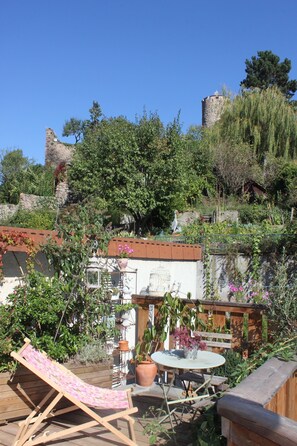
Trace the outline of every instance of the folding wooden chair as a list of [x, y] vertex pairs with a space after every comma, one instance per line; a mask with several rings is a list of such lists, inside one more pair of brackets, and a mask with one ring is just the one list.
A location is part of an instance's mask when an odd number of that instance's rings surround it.
[[[130, 390], [122, 391], [97, 387], [84, 382], [73, 373], [57, 362], [52, 360], [44, 353], [32, 347], [30, 340], [26, 338], [25, 343], [18, 352], [12, 352], [11, 356], [30, 370], [49, 385], [51, 389], [48, 393], [25, 420], [19, 423], [19, 430], [12, 446], [31, 446], [52, 441], [86, 429], [100, 425], [112, 433], [125, 444], [132, 446], [137, 446], [134, 431], [134, 420], [130, 415], [139, 410], [133, 407]], [[57, 432], [38, 434], [42, 422], [54, 416], [66, 413], [80, 409], [92, 420]], [[128, 423], [130, 439], [109, 422], [121, 418], [125, 419]], [[58, 403], [63, 397], [73, 404], [69, 407], [54, 410]], [[103, 417], [99, 415], [94, 409], [110, 409], [115, 412]]]

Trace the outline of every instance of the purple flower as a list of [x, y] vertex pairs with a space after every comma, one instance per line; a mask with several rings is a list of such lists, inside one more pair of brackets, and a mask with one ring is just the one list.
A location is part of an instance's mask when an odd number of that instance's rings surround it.
[[178, 344], [179, 348], [183, 348], [192, 349], [197, 348], [203, 350], [205, 350], [207, 347], [205, 342], [201, 341], [201, 336], [196, 334], [195, 333], [192, 337], [190, 330], [187, 329], [187, 327], [179, 327], [181, 328], [176, 328], [173, 333], [173, 336], [175, 340], [175, 343]]

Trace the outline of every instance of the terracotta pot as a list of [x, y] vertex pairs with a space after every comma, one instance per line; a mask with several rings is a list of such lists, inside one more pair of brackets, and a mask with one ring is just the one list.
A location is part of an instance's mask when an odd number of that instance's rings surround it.
[[119, 350], [122, 351], [129, 351], [129, 347], [128, 342], [127, 340], [120, 340], [118, 344], [119, 346]]
[[128, 260], [130, 259], [126, 258], [121, 258], [117, 259], [118, 266], [120, 270], [121, 271], [125, 271], [128, 265]]
[[154, 381], [155, 377], [157, 373], [157, 367], [155, 363], [150, 361], [143, 361], [137, 364], [135, 372], [136, 374], [136, 380], [137, 384], [144, 387], [148, 387], [152, 385]]

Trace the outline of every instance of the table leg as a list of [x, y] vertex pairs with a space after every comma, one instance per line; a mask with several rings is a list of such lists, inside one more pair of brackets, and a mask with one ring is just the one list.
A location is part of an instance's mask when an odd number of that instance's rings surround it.
[[[168, 417], [170, 420], [170, 422], [172, 430], [174, 431], [173, 421], [171, 416], [175, 410], [176, 409], [170, 410], [170, 406], [168, 400], [168, 396], [174, 382], [176, 369], [172, 370], [172, 376], [167, 387], [166, 387], [164, 378], [165, 371], [161, 371], [159, 364], [158, 366], [158, 372], [160, 379], [160, 384], [163, 394], [163, 401], [160, 409], [159, 418], [159, 422], [161, 423], [167, 419]], [[166, 409], [167, 414], [161, 418], [161, 414], [163, 410], [164, 412], [164, 406]], [[168, 374], [166, 377], [167, 378]]]

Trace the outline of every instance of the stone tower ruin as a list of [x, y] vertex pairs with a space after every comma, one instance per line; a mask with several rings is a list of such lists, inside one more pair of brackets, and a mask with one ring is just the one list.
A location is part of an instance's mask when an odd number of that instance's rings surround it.
[[46, 130], [45, 160], [45, 164], [50, 166], [57, 167], [61, 163], [69, 164], [71, 162], [74, 150], [74, 145], [68, 144], [63, 143], [59, 141], [56, 135], [52, 129], [48, 128]]
[[202, 126], [209, 127], [211, 127], [214, 123], [220, 119], [221, 114], [226, 98], [222, 95], [217, 92], [216, 92], [212, 95], [207, 97], [202, 100]]

